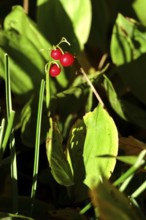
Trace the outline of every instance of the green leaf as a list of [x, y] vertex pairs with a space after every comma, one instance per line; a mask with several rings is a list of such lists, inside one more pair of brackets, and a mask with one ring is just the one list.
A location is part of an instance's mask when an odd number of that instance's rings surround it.
[[98, 205], [100, 217], [105, 220], [111, 220], [115, 219], [122, 220], [138, 220], [143, 219], [143, 217], [136, 213], [136, 209], [132, 208], [128, 199], [112, 185], [105, 180], [101, 183], [101, 181], [97, 187], [91, 191], [91, 197], [93, 201], [94, 206], [97, 207], [97, 205]]
[[122, 65], [122, 64], [131, 62], [133, 60], [137, 59], [142, 54], [146, 52], [146, 43], [145, 45], [146, 37], [146, 27], [143, 26], [134, 20], [129, 18], [125, 18], [122, 14], [118, 14], [115, 24], [113, 28], [112, 36], [111, 41], [111, 55], [113, 63], [115, 63], [117, 65]]
[[[52, 43], [52, 44], [57, 43], [58, 43], [63, 36], [66, 37], [71, 44], [74, 51], [72, 52], [79, 52], [79, 49], [83, 49], [84, 45], [87, 41], [90, 29], [91, 21], [91, 4], [89, 0], [84, 0], [75, 2], [74, 0], [67, 1], [67, 0], [58, 1], [50, 0], [38, 0], [37, 3], [38, 8], [37, 11], [37, 21], [40, 28], [45, 35]], [[53, 19], [53, 25], [52, 22], [52, 17]]]
[[139, 0], [135, 0], [132, 4], [132, 8], [134, 9], [137, 16], [142, 24], [146, 26], [146, 15], [144, 12], [143, 14], [143, 9], [146, 8], [146, 2], [144, 1]]
[[[114, 110], [119, 116], [125, 120], [133, 123], [143, 128], [146, 128], [146, 113], [145, 111], [137, 101], [135, 98], [135, 97], [131, 99], [126, 98], [126, 96], [124, 97], [119, 98], [117, 93], [113, 86], [111, 81], [105, 75], [104, 78], [104, 84], [103, 84], [108, 98], [111, 105]], [[139, 86], [139, 93], [143, 91], [142, 90], [139, 84], [138, 79], [133, 81], [136, 82]], [[132, 77], [135, 78], [135, 75]], [[132, 81], [131, 79], [131, 83], [132, 85]], [[136, 86], [136, 84], [132, 86]], [[138, 88], [137, 86], [137, 90], [138, 92]], [[143, 96], [144, 98], [144, 93]], [[135, 62], [137, 62], [136, 60]], [[129, 63], [128, 65], [130, 65]], [[141, 85], [142, 87], [142, 84]]]
[[87, 130], [86, 137], [84, 145], [84, 149], [83, 154], [85, 169], [86, 176], [84, 182], [87, 186], [91, 187], [92, 186], [92, 182], [98, 183], [101, 179], [100, 170], [103, 170], [104, 175], [108, 178], [110, 177], [112, 172], [114, 169], [116, 161], [115, 159], [97, 158], [97, 156], [105, 154], [117, 155], [118, 149], [118, 134], [117, 129], [113, 120], [105, 109], [99, 105], [98, 106], [93, 112], [91, 112], [87, 113], [84, 117], [84, 122]]
[[57, 127], [57, 125], [55, 122], [54, 123], [50, 117], [50, 129], [47, 135], [46, 146], [47, 152], [47, 156], [51, 170], [53, 176], [56, 181], [57, 182], [62, 185], [67, 186], [71, 186], [74, 184], [72, 171], [70, 166], [65, 156], [65, 154], [63, 151], [62, 141], [62, 137]]
[[[21, 6], [15, 6], [5, 19], [4, 22], [4, 30], [0, 30], [0, 47], [1, 45], [0, 52], [0, 75], [4, 78], [4, 55], [6, 52], [9, 56], [10, 63], [11, 81], [11, 85], [12, 91], [18, 96], [16, 96], [23, 105], [34, 89], [38, 91], [41, 79], [44, 77], [44, 71], [45, 65], [49, 58], [49, 53], [47, 50], [51, 47], [49, 43], [43, 36], [38, 29], [36, 24], [32, 20], [28, 18]], [[51, 81], [51, 85], [52, 91], [56, 93], [57, 88], [61, 85], [65, 86], [64, 85], [64, 80], [61, 84], [59, 80], [54, 87], [54, 81]], [[42, 48], [45, 51], [41, 51]]]
[[108, 78], [108, 77], [104, 75], [104, 83], [103, 81], [104, 88], [106, 92], [108, 99], [112, 107], [119, 116], [125, 120], [127, 120], [123, 111], [122, 104], [120, 101], [120, 99], [119, 99], [117, 94], [111, 82]]
[[[27, 16], [24, 10], [21, 6], [14, 6], [13, 5], [12, 10], [7, 16], [4, 21], [4, 29], [9, 31], [14, 30], [20, 34], [22, 36], [27, 38], [38, 51], [41, 55], [43, 57], [47, 60], [48, 60], [48, 51], [46, 51], [44, 50], [43, 53], [40, 53], [40, 49], [48, 49], [52, 47], [49, 43], [41, 33], [38, 28], [36, 24]], [[34, 56], [33, 59], [35, 62]]]

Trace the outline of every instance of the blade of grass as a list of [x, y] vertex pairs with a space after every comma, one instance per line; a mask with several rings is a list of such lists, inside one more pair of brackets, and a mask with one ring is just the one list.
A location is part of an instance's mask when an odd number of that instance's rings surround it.
[[133, 198], [134, 199], [138, 197], [142, 192], [146, 190], [146, 181], [145, 181], [131, 194], [130, 198]]
[[44, 94], [45, 82], [43, 79], [41, 82], [39, 97], [38, 109], [37, 118], [36, 131], [35, 148], [34, 162], [33, 175], [33, 180], [31, 192], [32, 205], [32, 209], [31, 212], [33, 209], [33, 205], [35, 204], [33, 204], [36, 193], [37, 185], [38, 168], [39, 166], [39, 156], [40, 142], [41, 126], [42, 114], [43, 102]]
[[7, 144], [9, 140], [12, 129], [13, 128], [13, 124], [15, 116], [15, 111], [11, 111], [10, 116], [8, 119], [8, 121], [6, 129], [2, 142], [0, 152], [0, 162], [2, 158], [6, 148]]
[[11, 93], [10, 78], [9, 63], [8, 58], [8, 54], [5, 54], [5, 84], [6, 98], [6, 102], [7, 116], [7, 120], [10, 116], [10, 112], [12, 111], [12, 104]]
[[79, 215], [82, 215], [86, 213], [87, 211], [93, 207], [91, 202], [89, 203], [81, 209], [79, 213], [81, 214]]
[[[18, 211], [18, 194], [17, 177], [17, 169], [16, 152], [15, 146], [14, 129], [13, 130], [11, 126], [12, 126], [12, 121], [10, 124], [11, 130], [9, 137], [10, 142], [9, 143], [10, 150], [11, 154], [11, 171], [12, 189], [12, 203], [13, 213], [17, 213]], [[6, 102], [7, 118], [8, 122], [11, 116], [13, 121], [14, 121], [14, 117], [15, 113], [12, 109], [12, 102], [11, 93], [10, 76], [9, 65], [8, 54], [5, 54], [5, 81], [6, 87], [5, 85], [6, 98]], [[8, 133], [6, 137], [8, 138]], [[5, 146], [6, 148], [6, 145], [2, 145]]]
[[142, 166], [146, 163], [145, 162], [144, 158], [146, 154], [146, 150], [144, 150], [139, 153], [141, 154], [139, 154], [137, 159], [133, 166], [130, 168], [121, 176], [113, 183], [114, 186], [118, 186], [119, 184], [123, 183], [120, 188], [120, 191], [124, 191], [128, 185], [136, 171]]
[[1, 147], [2, 149], [2, 143], [4, 134], [5, 124], [5, 119], [3, 118], [1, 122], [0, 131], [0, 152], [2, 151]]
[[47, 110], [49, 108], [50, 100], [50, 85], [49, 81], [50, 83], [49, 76], [49, 71], [51, 66], [50, 62], [48, 63], [47, 63], [45, 67], [46, 81], [46, 104]]

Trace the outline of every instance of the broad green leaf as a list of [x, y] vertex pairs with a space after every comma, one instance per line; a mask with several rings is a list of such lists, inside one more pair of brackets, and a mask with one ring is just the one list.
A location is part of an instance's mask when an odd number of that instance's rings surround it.
[[[111, 80], [106, 77], [105, 76], [104, 83], [104, 87], [110, 103], [115, 112], [122, 118], [127, 121], [131, 122], [143, 128], [146, 128], [146, 113], [144, 109], [139, 105], [137, 104], [137, 100], [135, 99], [129, 99], [129, 100], [124, 97], [119, 98], [113, 86]], [[137, 82], [136, 79], [134, 81], [136, 87], [136, 82], [139, 86], [139, 90], [142, 92], [141, 86], [140, 85], [137, 77]], [[135, 77], [135, 75], [133, 75], [133, 78], [136, 78]], [[132, 78], [131, 83], [132, 84], [133, 79]], [[144, 94], [143, 92], [143, 98], [144, 96], [145, 92]], [[132, 76], [130, 72], [131, 78]], [[137, 90], [138, 92], [138, 88], [137, 86]], [[137, 62], [136, 60], [135, 62]], [[143, 81], [142, 79], [141, 81]], [[130, 80], [129, 81], [130, 83]]]
[[[14, 30], [24, 37], [26, 37], [38, 51], [42, 57], [44, 57], [47, 61], [48, 57], [48, 51], [46, 50], [50, 49], [52, 47], [49, 43], [41, 33], [38, 28], [36, 24], [27, 16], [25, 12], [21, 6], [14, 6], [13, 5], [12, 10], [7, 16], [4, 21], [4, 29], [9, 31], [10, 30]], [[40, 50], [43, 49], [44, 49], [44, 51], [41, 54]], [[37, 57], [33, 57], [34, 62], [35, 60], [35, 58]], [[37, 63], [37, 60], [36, 61]]]
[[66, 37], [71, 44], [73, 49], [72, 48], [73, 52], [79, 52], [79, 49], [83, 49], [84, 45], [87, 41], [90, 29], [91, 21], [91, 4], [89, 0], [76, 1], [72, 0], [69, 1], [65, 0], [58, 1], [50, 0], [38, 0], [37, 3], [38, 8], [37, 11], [37, 21], [40, 28], [47, 38], [53, 44], [58, 43], [62, 37], [62, 36]]
[[[28, 80], [31, 81], [31, 87], [34, 88], [38, 89], [37, 86], [39, 85], [40, 81], [40, 76], [42, 79], [42, 74], [44, 74], [45, 65], [50, 59], [50, 51], [52, 47], [52, 46], [46, 39], [42, 34], [38, 28], [37, 24], [35, 23], [27, 16], [22, 7], [18, 6], [14, 6], [11, 11], [7, 16], [4, 21], [4, 28], [8, 33], [15, 32], [16, 32], [19, 37], [18, 42], [21, 41], [21, 45], [17, 47], [16, 46], [16, 45], [13, 47], [14, 42], [10, 39], [11, 51], [14, 50], [18, 50], [17, 54], [21, 57], [15, 58], [15, 54], [11, 53], [12, 58], [18, 66], [19, 67], [20, 65], [20, 69], [24, 70], [25, 75], [22, 77], [25, 78], [28, 74], [29, 78], [29, 79], [23, 81], [27, 81], [27, 85], [29, 85]], [[62, 71], [59, 77], [58, 77], [53, 80], [51, 78], [51, 92], [55, 94], [57, 90], [62, 88], [66, 88], [68, 84], [68, 77], [65, 76], [63, 68], [62, 67]], [[39, 69], [39, 73], [39, 77], [37, 73]], [[19, 52], [23, 54], [20, 56]], [[28, 88], [25, 86], [21, 88]], [[12, 70], [12, 74], [13, 76], [13, 72]], [[27, 61], [27, 66], [26, 64]], [[35, 67], [36, 69], [33, 68]], [[19, 71], [14, 71], [17, 72]], [[19, 82], [20, 78], [18, 81]]]
[[118, 14], [118, 16], [115, 22], [113, 29], [111, 41], [111, 47], [110, 45], [111, 51], [111, 55], [113, 63], [117, 64], [115, 65], [120, 65], [131, 62], [133, 60], [137, 59], [142, 54], [146, 52], [146, 43], [145, 45], [146, 37], [146, 27], [143, 26], [134, 20], [129, 18], [125, 18], [122, 14]]
[[78, 1], [75, 2], [74, 0], [66, 1], [68, 0], [61, 0], [61, 2], [65, 10], [72, 22], [72, 23], [74, 30], [75, 33], [80, 44], [81, 49], [85, 48], [84, 47], [84, 45], [87, 41], [89, 35], [91, 23], [91, 5], [90, 0], [86, 0]]
[[51, 170], [53, 176], [56, 181], [57, 182], [62, 185], [66, 186], [70, 186], [74, 185], [74, 183], [72, 171], [70, 166], [65, 156], [65, 153], [63, 152], [62, 137], [57, 127], [57, 125], [55, 122], [54, 123], [50, 117], [50, 128], [48, 133], [47, 136], [46, 144], [47, 156]]
[[135, 0], [134, 2], [133, 0], [132, 7], [135, 11], [136, 14], [138, 18], [141, 22], [143, 24], [146, 26], [146, 15], [144, 12], [143, 14], [143, 9], [146, 8], [146, 2], [144, 1], [139, 0]]
[[99, 214], [102, 219], [107, 220], [111, 220], [115, 219], [122, 220], [142, 220], [144, 219], [142, 215], [141, 217], [136, 211], [136, 209], [132, 208], [129, 201], [125, 196], [124, 194], [123, 194], [119, 191], [112, 185], [107, 181], [104, 178], [103, 182], [100, 182], [96, 188], [91, 191], [91, 197], [93, 201], [94, 206], [99, 208]]
[[114, 169], [116, 161], [115, 159], [97, 158], [97, 156], [105, 154], [115, 155], [116, 157], [118, 150], [118, 134], [117, 129], [113, 120], [109, 115], [107, 111], [99, 105], [97, 106], [93, 112], [90, 112], [85, 115], [83, 119], [84, 123], [86, 127], [86, 136], [84, 144], [83, 157], [85, 169], [85, 178], [84, 182], [88, 187], [92, 187], [92, 183], [94, 180], [96, 184], [97, 183], [101, 180], [100, 169], [103, 170], [104, 174], [107, 178], [109, 178]]

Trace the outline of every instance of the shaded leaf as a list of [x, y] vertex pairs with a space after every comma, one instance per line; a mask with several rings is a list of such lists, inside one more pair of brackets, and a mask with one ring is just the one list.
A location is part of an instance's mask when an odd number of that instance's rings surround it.
[[[27, 16], [24, 10], [21, 6], [14, 6], [13, 5], [12, 10], [7, 16], [4, 21], [4, 29], [10, 31], [10, 30], [14, 30], [24, 37], [26, 37], [39, 52], [40, 52], [40, 49], [47, 49], [51, 48], [51, 45], [49, 43], [41, 33], [38, 28], [36, 24]], [[48, 58], [48, 53], [49, 52], [45, 51], [40, 55], [43, 57], [47, 60]], [[35, 61], [35, 57], [33, 57], [34, 62]]]
[[51, 170], [53, 176], [56, 181], [60, 184], [66, 186], [70, 186], [74, 184], [72, 171], [70, 166], [65, 156], [65, 154], [63, 150], [62, 141], [62, 137], [57, 127], [57, 124], [54, 123], [50, 117], [50, 129], [47, 135], [46, 146], [47, 152], [47, 156]]
[[127, 137], [120, 137], [119, 140], [119, 147], [123, 150], [126, 155], [138, 155], [142, 150], [146, 149], [146, 144], [143, 142], [131, 136]]
[[74, 123], [74, 124], [70, 132], [70, 133], [67, 145], [68, 155], [68, 161], [70, 158], [71, 162], [74, 176], [74, 181], [75, 185], [73, 187], [72, 192], [75, 204], [76, 203], [86, 200], [88, 196], [88, 189], [86, 185], [83, 182], [85, 178], [85, 166], [83, 157], [84, 143], [86, 135], [86, 128], [84, 123], [83, 120], [79, 119]]
[[[84, 0], [81, 2], [79, 1], [75, 3], [73, 0], [68, 1], [64, 0], [60, 1], [48, 0], [38, 0], [37, 3], [38, 8], [37, 11], [37, 22], [40, 28], [47, 38], [52, 44], [57, 43], [59, 42], [62, 37], [62, 36], [66, 37], [71, 44], [72, 46], [71, 50], [75, 50], [72, 52], [79, 52], [80, 48], [83, 49], [84, 45], [86, 42], [89, 34], [91, 22], [91, 4], [89, 0]], [[53, 19], [53, 26], [52, 23], [52, 17]]]
[[[106, 91], [107, 96], [112, 107], [119, 116], [125, 120], [126, 120], [135, 124], [143, 128], [146, 128], [146, 112], [141, 106], [137, 104], [137, 102], [136, 98], [130, 100], [126, 99], [126, 96], [124, 97], [119, 98], [117, 93], [114, 87], [113, 86], [111, 81], [106, 76], [103, 84]], [[138, 90], [138, 87], [137, 88]]]
[[88, 42], [89, 45], [92, 46], [100, 48], [102, 51], [106, 51], [108, 47], [108, 42], [109, 44], [107, 37], [109, 29], [110, 21], [110, 17], [107, 3], [106, 2], [106, 1], [99, 0], [97, 1], [92, 0], [92, 23], [89, 37]]
[[[19, 210], [18, 208], [19, 216], [17, 213], [17, 217], [15, 214], [9, 214], [9, 216], [13, 219], [14, 217], [14, 219], [18, 217], [19, 220], [19, 218], [26, 219], [31, 219], [29, 220], [36, 219], [52, 219], [50, 218], [49, 217], [48, 210], [50, 210], [52, 208], [51, 205], [50, 205], [46, 203], [35, 199], [34, 202], [34, 208], [32, 213], [31, 214], [32, 201], [30, 197], [20, 196], [18, 196]], [[12, 202], [11, 197], [4, 197], [4, 196], [0, 198], [0, 206], [2, 211], [6, 213], [12, 213]]]
[[127, 64], [123, 65], [119, 67], [118, 68], [118, 74], [121, 78], [124, 83], [135, 96], [136, 97], [144, 104], [146, 105], [146, 93], [144, 92], [145, 88], [145, 84], [146, 76], [145, 74], [146, 70], [146, 66], [145, 62], [146, 58], [146, 53], [145, 53], [135, 60]]
[[131, 61], [136, 59], [141, 56], [141, 54], [145, 53], [146, 51], [146, 46], [145, 42], [146, 38], [146, 28], [134, 20], [129, 18], [125, 18], [122, 14], [118, 14], [113, 30], [112, 34], [111, 43], [111, 55], [113, 63], [117, 64], [115, 65], [120, 65], [131, 62]]
[[103, 83], [105, 91], [106, 89], [106, 94], [110, 103], [112, 107], [120, 117], [124, 119], [125, 120], [127, 120], [125, 116], [123, 111], [122, 104], [120, 101], [120, 99], [119, 99], [117, 94], [113, 86], [111, 81], [110, 80], [109, 78], [104, 75], [104, 81]]
[[103, 220], [111, 220], [115, 219], [122, 220], [138, 220], [143, 219], [143, 217], [136, 213], [135, 209], [133, 209], [130, 205], [130, 201], [128, 201], [128, 199], [112, 185], [105, 180], [103, 182], [98, 184], [98, 186], [91, 191], [91, 198], [93, 202], [94, 206], [99, 208], [99, 212], [100, 216]]

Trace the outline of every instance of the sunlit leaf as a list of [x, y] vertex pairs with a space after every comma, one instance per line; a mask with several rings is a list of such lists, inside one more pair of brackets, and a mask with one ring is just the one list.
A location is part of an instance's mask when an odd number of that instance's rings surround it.
[[138, 18], [141, 22], [142, 24], [146, 25], [146, 15], [144, 12], [143, 14], [143, 9], [146, 8], [146, 2], [144, 1], [138, 0], [136, 0], [132, 2], [132, 8], [134, 9], [136, 14]]
[[108, 178], [110, 177], [112, 172], [114, 169], [116, 161], [113, 157], [113, 159], [101, 158], [97, 158], [97, 156], [104, 154], [108, 154], [115, 155], [116, 157], [118, 150], [118, 134], [117, 129], [113, 120], [109, 115], [107, 111], [99, 105], [98, 106], [93, 112], [91, 112], [87, 113], [84, 117], [84, 123], [86, 127], [86, 136], [84, 144], [83, 157], [85, 169], [85, 178], [84, 182], [87, 186], [91, 187], [93, 180], [97, 183], [99, 182], [101, 178], [100, 173], [100, 169], [103, 170], [105, 176]]
[[134, 20], [129, 18], [125, 18], [122, 14], [118, 14], [118, 16], [114, 25], [111, 41], [111, 53], [112, 61], [117, 65], [122, 65], [122, 64], [131, 62], [133, 60], [137, 59], [142, 54], [146, 52], [146, 46], [145, 42], [146, 38], [146, 28]]
[[47, 38], [53, 44], [59, 42], [62, 36], [66, 37], [71, 44], [72, 46], [71, 50], [73, 50], [73, 52], [79, 52], [79, 48], [83, 49], [84, 45], [87, 41], [90, 29], [91, 21], [91, 4], [89, 0], [78, 1], [70, 0], [71, 1], [63, 0], [59, 1], [49, 0], [38, 0], [37, 3], [38, 8], [37, 11], [37, 21], [40, 28]]

